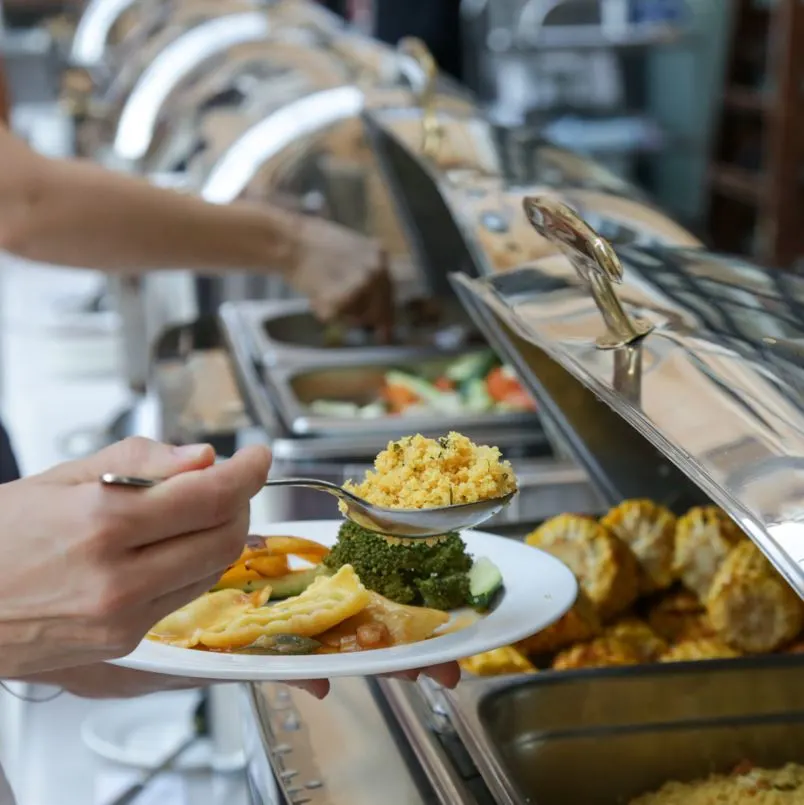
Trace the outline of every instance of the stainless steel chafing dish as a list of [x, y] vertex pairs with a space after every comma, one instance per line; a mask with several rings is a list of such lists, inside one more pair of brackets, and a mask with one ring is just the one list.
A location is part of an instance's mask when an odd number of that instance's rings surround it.
[[[139, 76], [114, 117], [114, 153], [125, 161], [141, 161], [147, 156], [160, 119], [165, 130], [176, 128], [176, 113], [180, 122], [200, 124], [202, 111], [212, 105], [219, 111], [237, 106], [229, 120], [238, 122], [241, 131], [268, 111], [314, 90], [352, 83], [363, 87], [391, 81], [402, 71], [409, 75], [417, 69], [404, 54], [347, 30], [327, 29], [297, 21], [298, 15], [281, 13], [287, 5], [281, 3], [257, 12], [227, 12], [226, 16], [205, 21], [162, 48], [156, 57]], [[207, 145], [214, 151], [224, 146], [220, 140], [225, 128]]]
[[[268, 35], [294, 29], [297, 39], [310, 42], [319, 33], [340, 24], [335, 17], [316, 5], [297, 0], [266, 2], [259, 0], [239, 0], [223, 4], [202, 0], [178, 0], [174, 2], [141, 2], [124, 8], [109, 1], [88, 8], [79, 25], [74, 40], [74, 61], [85, 66], [71, 68], [65, 79], [65, 95], [74, 113], [81, 123], [81, 147], [84, 152], [94, 154], [99, 145], [109, 145], [113, 140], [120, 153], [117, 158], [131, 161], [140, 157], [149, 144], [160, 108], [182, 84], [191, 84], [203, 69], [213, 70], [215, 61], [225, 61], [227, 52], [241, 43], [264, 41]], [[91, 55], [102, 31], [115, 20], [117, 11], [135, 20], [125, 26], [125, 34], [115, 47], [94, 61]]]
[[169, 93], [194, 67], [237, 43], [265, 40], [272, 27], [267, 12], [248, 0], [237, 0], [222, 7], [214, 2], [195, 0], [186, 6], [178, 7], [170, 18], [171, 23], [147, 36], [129, 35], [129, 50], [116, 67], [103, 77], [94, 77], [89, 91], [85, 86], [75, 91], [76, 72], [67, 78], [67, 95], [81, 124], [79, 146], [82, 153], [93, 155], [106, 144], [113, 141], [119, 118], [124, 113], [129, 96], [134, 94], [142, 114], [144, 102], [140, 99], [144, 93], [153, 102]]
[[519, 141], [496, 129], [477, 109], [459, 115], [449, 110], [421, 109], [367, 109], [364, 114], [369, 132], [420, 263], [427, 268], [430, 278], [445, 292], [444, 265], [452, 265], [455, 270], [488, 273], [505, 270], [556, 251], [553, 243], [532, 233], [520, 212], [522, 197], [550, 190], [595, 225], [616, 243], [655, 243], [698, 248], [700, 242], [647, 201], [642, 193], [591, 162], [538, 139], [529, 138]]
[[[801, 453], [801, 316], [796, 306], [804, 294], [803, 281], [698, 249], [652, 245], [621, 245], [616, 253], [559, 200], [544, 197], [525, 204], [531, 222], [558, 251], [527, 266], [480, 278], [457, 272], [450, 279], [479, 329], [511, 360], [592, 479], [604, 506], [632, 497], [653, 497], [675, 508], [709, 499], [721, 504], [801, 594], [799, 471]], [[425, 682], [416, 686], [394, 681], [338, 683], [331, 700], [314, 708], [295, 694], [270, 685], [252, 685], [247, 694], [250, 773], [276, 778], [290, 799], [318, 804], [367, 801], [378, 797], [377, 779], [395, 780], [401, 794], [388, 790], [384, 802], [419, 802], [406, 786], [420, 778], [420, 800], [477, 805], [562, 805], [568, 802], [619, 805], [670, 780], [693, 780], [715, 771], [726, 774], [745, 761], [769, 768], [803, 760], [800, 748], [804, 709], [799, 683], [804, 656], [791, 655], [512, 676], [492, 679], [466, 678], [454, 693]], [[358, 740], [337, 760], [325, 750], [321, 736], [341, 720], [358, 731], [369, 724], [379, 746], [396, 735], [400, 754], [374, 755], [373, 772], [359, 788], [347, 782], [366, 768]]]
[[[115, 50], [127, 50], [132, 39], [141, 41], [167, 25], [174, 17], [195, 4], [197, 0], [90, 0], [84, 9], [74, 33], [69, 61], [75, 66], [95, 70], [101, 68], [107, 72], [121, 55]], [[301, 25], [322, 28], [342, 26], [342, 21], [319, 4], [302, 0], [254, 0], [253, 7], [271, 8], [274, 16], [294, 25]], [[226, 13], [224, 4], [220, 4], [222, 13]]]
[[[802, 596], [804, 591], [799, 465], [802, 457], [801, 360], [803, 281], [705, 251], [683, 230], [622, 230], [607, 220], [605, 203], [630, 196], [627, 188], [605, 187], [598, 216], [574, 197], [579, 182], [513, 181], [471, 113], [461, 125], [460, 155], [424, 148], [428, 132], [449, 141], [436, 116], [393, 110], [367, 116], [396, 199], [407, 215], [435, 284], [452, 267], [449, 281], [475, 324], [519, 373], [563, 445], [588, 474], [604, 508], [628, 498], [649, 497], [677, 509], [711, 500], [723, 506]], [[338, 683], [331, 701], [313, 708], [296, 694], [270, 685], [251, 685], [247, 697], [252, 774], [278, 780], [290, 801], [325, 803], [383, 801], [514, 805], [577, 802], [620, 804], [671, 779], [693, 779], [714, 770], [726, 773], [744, 759], [771, 767], [802, 760], [798, 748], [804, 717], [799, 681], [803, 657], [793, 655], [579, 672], [551, 672], [489, 680], [467, 678], [454, 694], [425, 683], [415, 686], [393, 681]], [[396, 734], [400, 753], [374, 754], [370, 776], [357, 738], [336, 760], [320, 738], [342, 719], [357, 733], [369, 728], [379, 746]], [[524, 255], [531, 242], [548, 252], [524, 265], [496, 265], [497, 242], [477, 233], [489, 210], [505, 223]], [[577, 210], [613, 237], [616, 252], [578, 217]], [[381, 784], [379, 780], [394, 781], [400, 794]], [[419, 779], [418, 795], [411, 794], [410, 781]], [[449, 244], [439, 252], [437, 233]], [[536, 187], [543, 196], [527, 200]]]
[[598, 418], [596, 438], [605, 443], [609, 423], [623, 439], [615, 446], [601, 443], [585, 465], [609, 495], [630, 494], [634, 466], [650, 462], [636, 473], [665, 486], [671, 473], [678, 493], [698, 487], [723, 506], [799, 593], [804, 594], [804, 561], [800, 467], [804, 453], [804, 417], [801, 406], [802, 374], [802, 318], [797, 306], [804, 295], [804, 283], [795, 276], [767, 270], [730, 258], [687, 249], [621, 247], [616, 254], [570, 211], [551, 199], [525, 201], [528, 213], [540, 233], [554, 241], [564, 254], [481, 282], [455, 276], [454, 280], [467, 302], [482, 310], [486, 328], [494, 331], [498, 346], [530, 367], [530, 387], [542, 399], [554, 393], [537, 379], [539, 363], [561, 364], [563, 377], [550, 382], [579, 384]]

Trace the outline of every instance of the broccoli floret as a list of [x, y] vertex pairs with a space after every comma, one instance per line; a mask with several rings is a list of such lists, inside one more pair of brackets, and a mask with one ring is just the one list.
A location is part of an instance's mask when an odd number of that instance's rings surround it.
[[[324, 561], [328, 568], [335, 570], [346, 564], [351, 565], [366, 587], [393, 601], [403, 604], [423, 604], [441, 609], [450, 609], [465, 604], [468, 593], [468, 578], [462, 588], [464, 592], [459, 596], [457, 592], [440, 592], [437, 583], [444, 577], [456, 577], [447, 584], [445, 579], [445, 590], [458, 590], [458, 576], [465, 577], [472, 565], [472, 559], [466, 552], [464, 544], [456, 532], [431, 545], [421, 540], [410, 544], [390, 543], [382, 536], [369, 531], [350, 521], [346, 521], [340, 528], [338, 541]], [[440, 606], [436, 603], [428, 603], [428, 599], [451, 602], [449, 606]]]
[[416, 580], [416, 586], [421, 596], [424, 606], [445, 611], [455, 609], [465, 605], [469, 596], [469, 583], [468, 576], [464, 573], [456, 573], [448, 575]]
[[414, 603], [418, 597], [418, 593], [412, 581], [418, 568], [413, 554], [405, 546], [389, 544], [382, 536], [373, 533], [347, 520], [341, 527], [337, 542], [325, 559], [324, 564], [334, 571], [347, 564], [351, 565], [366, 587], [398, 603], [407, 604]]
[[428, 576], [436, 576], [460, 573], [468, 573], [473, 563], [472, 557], [467, 554], [464, 542], [457, 533], [452, 533], [431, 545], [423, 542], [414, 546], [419, 552], [420, 561], [422, 570], [426, 572]]

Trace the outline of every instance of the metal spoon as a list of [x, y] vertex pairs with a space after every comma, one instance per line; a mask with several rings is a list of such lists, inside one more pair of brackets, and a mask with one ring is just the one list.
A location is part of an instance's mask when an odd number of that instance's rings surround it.
[[[371, 531], [385, 535], [405, 539], [425, 539], [478, 526], [499, 512], [511, 501], [515, 492], [499, 497], [476, 502], [421, 509], [392, 509], [375, 506], [331, 482], [304, 478], [267, 480], [264, 487], [305, 487], [328, 493], [336, 497], [345, 504], [347, 518]], [[99, 478], [104, 485], [149, 488], [166, 479], [151, 479], [106, 473]]]

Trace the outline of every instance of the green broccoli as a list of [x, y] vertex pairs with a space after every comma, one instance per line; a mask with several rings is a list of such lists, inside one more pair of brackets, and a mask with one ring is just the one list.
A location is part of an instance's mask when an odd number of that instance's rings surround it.
[[467, 573], [454, 573], [446, 576], [434, 576], [430, 578], [417, 580], [415, 584], [420, 595], [424, 606], [445, 611], [455, 609], [465, 605], [469, 596], [469, 582]]
[[[369, 531], [349, 520], [341, 526], [336, 544], [323, 563], [333, 571], [346, 564], [351, 565], [366, 587], [400, 604], [424, 604], [434, 608], [451, 609], [466, 603], [468, 596], [468, 572], [472, 565], [472, 559], [466, 552], [465, 546], [458, 533], [451, 533], [432, 545], [422, 541], [409, 544], [390, 543], [382, 536]], [[458, 577], [466, 578], [465, 584], [458, 584]], [[457, 592], [460, 589], [464, 591], [460, 599]]]
[[473, 563], [473, 559], [466, 551], [465, 545], [458, 533], [452, 533], [430, 546], [425, 542], [412, 546], [418, 553], [422, 570], [427, 572], [431, 576], [439, 576], [458, 573], [468, 573]]

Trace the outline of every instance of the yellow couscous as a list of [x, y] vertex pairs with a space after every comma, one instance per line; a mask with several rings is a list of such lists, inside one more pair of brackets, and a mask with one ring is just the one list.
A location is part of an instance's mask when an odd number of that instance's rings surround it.
[[632, 801], [631, 805], [713, 805], [717, 803], [727, 803], [731, 805], [799, 805], [804, 802], [804, 767], [797, 764], [789, 764], [781, 769], [773, 770], [755, 768], [729, 775], [714, 775], [705, 780], [688, 783], [670, 782], [654, 793], [644, 795]]
[[420, 509], [475, 502], [503, 496], [516, 491], [517, 481], [510, 462], [502, 460], [499, 448], [476, 445], [463, 435], [452, 432], [438, 440], [416, 435], [392, 442], [376, 458], [373, 471], [368, 471], [363, 481], [356, 484], [349, 480], [343, 487], [372, 504], [386, 508]]

